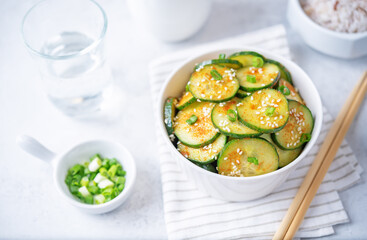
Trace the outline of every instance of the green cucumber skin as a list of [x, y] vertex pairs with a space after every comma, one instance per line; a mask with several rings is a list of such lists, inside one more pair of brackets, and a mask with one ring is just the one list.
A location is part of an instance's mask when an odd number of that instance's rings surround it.
[[[294, 150], [305, 146], [308, 143], [304, 143], [297, 147], [291, 148], [287, 148], [281, 145], [277, 140], [277, 138], [275, 134], [273, 133], [272, 132], [271, 137], [274, 142], [280, 149], [285, 150]], [[310, 115], [312, 120], [312, 125], [311, 129], [310, 134], [312, 134], [314, 126], [314, 119], [311, 111], [307, 106], [300, 103], [294, 100], [288, 100], [288, 102], [295, 102], [303, 106], [304, 109], [309, 112]]]
[[226, 63], [237, 65], [237, 68], [241, 68], [242, 66], [242, 65], [239, 61], [230, 59], [214, 59], [210, 60], [204, 61], [198, 64], [194, 67], [194, 71], [196, 71], [198, 68], [203, 67], [208, 65], [217, 64], [215, 65], [228, 64]]
[[266, 59], [266, 61], [274, 64], [277, 65], [284, 74], [286, 77], [286, 79], [285, 80], [289, 82], [289, 83], [293, 85], [293, 83], [291, 75], [289, 71], [280, 63], [274, 60], [270, 59]]
[[209, 144], [215, 141], [217, 137], [221, 136], [220, 135], [220, 132], [217, 132], [215, 136], [211, 139], [203, 143], [195, 145], [189, 144], [183, 141], [176, 135], [176, 136], [181, 143], [187, 146], [194, 148], [199, 148]]
[[244, 98], [248, 96], [249, 95], [251, 94], [247, 94], [248, 92], [243, 91], [245, 90], [239, 89], [236, 94], [236, 97], [244, 99], [242, 98]]
[[229, 137], [236, 138], [244, 138], [249, 137], [247, 138], [257, 137], [263, 134], [263, 133], [260, 132], [256, 134], [240, 134], [230, 133], [223, 131], [216, 125], [214, 120], [213, 119], [213, 111], [215, 107], [214, 107], [211, 113], [211, 116], [212, 122], [215, 127], [216, 128], [223, 134]]
[[[289, 114], [285, 122], [285, 124], [277, 128], [273, 129], [263, 129], [248, 123], [245, 121], [238, 115], [238, 118], [240, 122], [248, 127], [261, 133], [274, 133], [279, 131], [284, 128], [288, 121], [289, 117]], [[288, 110], [289, 112], [289, 105], [287, 101]], [[252, 96], [250, 95], [251, 96], [246, 96], [248, 97]], [[238, 111], [237, 108], [236, 110]]]
[[[295, 160], [302, 152], [302, 150], [295, 149], [293, 150], [284, 150], [279, 148], [277, 144], [275, 144], [271, 137], [271, 134], [266, 134], [265, 136], [263, 135], [260, 137], [269, 141], [277, 150], [278, 153], [279, 157], [279, 169], [286, 166]], [[297, 156], [290, 159], [288, 157], [287, 159], [281, 159], [281, 156], [285, 157], [284, 156], [284, 154], [280, 153], [283, 152], [287, 152], [294, 153], [295, 150], [297, 151]], [[285, 160], [287, 161], [285, 162], [284, 162], [284, 160]], [[282, 151], [280, 152], [278, 152], [278, 151]], [[282, 165], [283, 164], [285, 165]]]
[[168, 98], [165, 103], [164, 110], [164, 119], [165, 125], [168, 135], [169, 135], [173, 134], [174, 130], [173, 125], [173, 119], [175, 115], [175, 106], [174, 102], [175, 98]]
[[265, 60], [264, 58], [264, 66], [266, 63], [270, 63], [275, 65], [279, 68], [279, 72], [278, 74], [272, 83], [268, 84], [269, 85], [262, 86], [255, 88], [247, 88], [241, 85], [240, 84], [240, 89], [244, 91], [251, 92], [253, 92], [267, 88], [271, 88], [275, 86], [279, 80], [281, 76], [280, 70], [281, 72], [281, 67], [275, 63], [267, 59]]
[[[202, 102], [207, 102], [216, 103], [220, 103], [225, 102], [230, 100], [236, 96], [237, 92], [236, 91], [233, 95], [227, 98], [220, 100], [210, 100], [199, 98], [195, 98], [201, 101]], [[190, 93], [193, 94], [191, 90], [190, 89]]]
[[[204, 162], [193, 159], [187, 158], [187, 159], [191, 161], [197, 165], [201, 165], [210, 164], [216, 161], [218, 160], [216, 159], [218, 159], [221, 152], [221, 150], [219, 153], [215, 155], [215, 157]], [[223, 147], [223, 149], [226, 144], [228, 140], [228, 138], [226, 135], [225, 143]], [[210, 144], [209, 142], [208, 144]]]
[[[190, 93], [194, 96], [194, 99], [196, 99], [200, 100], [202, 102], [206, 102], [219, 103], [228, 101], [235, 97], [237, 93], [240, 88], [240, 86], [239, 82], [237, 78], [233, 78], [238, 82], [238, 88], [234, 93], [234, 94], [224, 99], [219, 100], [215, 100], [205, 99], [199, 97], [195, 98], [195, 96], [192, 89], [190, 88], [194, 87], [196, 87], [191, 84], [189, 85], [188, 89]], [[189, 82], [190, 80], [191, 82], [192, 77], [191, 75]]]
[[240, 51], [242, 52], [237, 52], [229, 56], [229, 60], [232, 57], [234, 57], [242, 55], [252, 55], [257, 57], [261, 57], [265, 62], [265, 57], [260, 54], [256, 52], [250, 51]]
[[[239, 117], [240, 122], [248, 127], [261, 133], [274, 133], [279, 131], [284, 128], [285, 124], [284, 125], [274, 129], [263, 129], [250, 124], [246, 122], [242, 119]], [[288, 116], [286, 123], [288, 122]]]
[[276, 85], [276, 84], [280, 78], [280, 72], [279, 72], [275, 80], [271, 83], [267, 85], [256, 88], [247, 88], [243, 86], [240, 85], [240, 89], [244, 91], [251, 92], [253, 92], [267, 88], [271, 88]]
[[[223, 148], [223, 149], [220, 154], [218, 158], [217, 165], [218, 169], [219, 167], [220, 163], [221, 164], [220, 160], [222, 159], [222, 155], [225, 153], [226, 149], [232, 145], [233, 144], [238, 143], [236, 142], [242, 139], [234, 139], [230, 141], [226, 143], [226, 144]], [[277, 167], [279, 170], [279, 155], [274, 145], [272, 144], [267, 140], [263, 138], [259, 137], [253, 137], [256, 139], [260, 139], [265, 141], [273, 148], [274, 152], [277, 156], [278, 162], [278, 167]]]
[[193, 97], [190, 101], [188, 101], [184, 104], [180, 106], [177, 107], [178, 110], [183, 110], [183, 109], [196, 101], [197, 100]]
[[195, 163], [195, 162], [193, 163], [199, 167], [211, 172], [216, 173], [217, 173], [216, 167], [214, 167], [211, 163], [207, 164], [203, 164]]

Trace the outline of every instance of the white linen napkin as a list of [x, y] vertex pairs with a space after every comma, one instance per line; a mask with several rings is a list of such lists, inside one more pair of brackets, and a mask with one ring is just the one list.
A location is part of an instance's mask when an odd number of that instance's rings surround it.
[[[235, 203], [214, 199], [197, 190], [194, 183], [183, 174], [162, 139], [162, 135], [157, 131], [158, 139], [159, 156], [162, 180], [165, 220], [169, 239], [269, 239], [274, 234], [289, 206], [333, 122], [333, 119], [324, 108], [324, 120], [319, 139], [305, 159], [296, 170], [279, 189], [264, 198], [248, 202]], [[332, 225], [348, 222], [348, 218], [337, 191], [345, 189], [358, 182], [361, 172], [363, 171], [348, 144], [344, 141], [335, 158], [309, 209], [296, 237], [319, 237], [335, 233]], [[226, 46], [254, 46], [270, 50], [275, 53], [290, 58], [289, 48], [286, 38], [286, 33], [283, 25], [276, 26], [217, 42], [199, 46], [162, 57], [152, 62], [149, 69], [152, 95], [155, 112], [157, 112], [158, 93], [167, 77], [173, 69], [188, 58], [208, 49]], [[158, 120], [156, 115], [156, 125]]]

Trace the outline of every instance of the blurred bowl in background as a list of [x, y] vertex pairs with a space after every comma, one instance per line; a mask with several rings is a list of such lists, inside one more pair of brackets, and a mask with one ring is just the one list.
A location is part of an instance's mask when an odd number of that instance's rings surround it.
[[210, 0], [199, 0], [201, 1], [193, 0], [127, 0], [128, 7], [135, 21], [146, 30], [152, 33], [157, 38], [166, 42], [175, 42], [184, 40], [190, 37], [199, 31], [206, 21], [210, 13], [212, 1]]
[[331, 56], [348, 59], [361, 57], [367, 54], [367, 32], [351, 33], [337, 32], [321, 26], [312, 20], [304, 11], [299, 0], [289, 0], [288, 4], [287, 17], [288, 21], [294, 30], [299, 33], [306, 43], [311, 47], [316, 50]]

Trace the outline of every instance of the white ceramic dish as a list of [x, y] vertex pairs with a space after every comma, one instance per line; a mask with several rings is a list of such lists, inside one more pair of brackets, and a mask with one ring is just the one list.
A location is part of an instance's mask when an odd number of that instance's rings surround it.
[[[136, 179], [136, 169], [135, 162], [132, 156], [125, 147], [118, 143], [102, 140], [95, 140], [83, 142], [62, 153], [64, 154], [57, 155], [46, 148], [33, 138], [24, 135], [17, 138], [17, 143], [22, 149], [36, 157], [51, 164], [53, 168], [54, 183], [55, 183], [57, 189], [64, 199], [74, 206], [83, 211], [88, 213], [97, 214], [105, 213], [113, 210], [121, 205], [128, 197], [131, 193]], [[120, 162], [126, 172], [126, 181], [124, 190], [115, 198], [112, 200], [103, 204], [97, 205], [93, 205], [82, 203], [72, 195], [64, 181], [68, 170], [72, 166], [77, 163], [81, 163], [97, 153], [99, 153], [103, 156], [110, 158], [114, 157]]]
[[306, 15], [301, 6], [299, 0], [290, 0], [288, 3], [287, 17], [290, 24], [294, 30], [298, 32], [307, 44], [314, 49], [331, 56], [349, 59], [356, 58], [367, 55], [367, 32], [355, 33], [344, 33], [333, 31], [319, 25]]
[[[320, 133], [323, 117], [321, 100], [316, 88], [306, 73], [298, 66], [294, 63], [277, 55], [272, 54], [266, 51], [249, 47], [242, 47], [240, 48], [232, 48], [220, 49], [202, 54], [189, 60], [184, 63], [171, 74], [166, 81], [160, 93], [158, 113], [160, 118], [159, 124], [160, 130], [164, 138], [165, 143], [169, 148], [173, 158], [176, 160], [183, 172], [187, 175], [188, 179], [192, 179], [200, 190], [215, 198], [231, 201], [245, 201], [259, 198], [269, 194], [276, 188], [282, 184], [310, 150], [315, 143]], [[304, 149], [300, 156], [287, 166], [273, 172], [263, 175], [244, 178], [226, 176], [213, 173], [203, 169], [195, 165], [180, 154], [171, 142], [168, 136], [164, 125], [163, 116], [163, 109], [164, 103], [167, 97], [175, 96], [177, 97], [181, 95], [196, 63], [211, 59], [217, 58], [219, 54], [223, 53], [227, 55], [241, 51], [255, 51], [266, 57], [280, 62], [289, 70], [292, 75], [295, 85], [299, 90], [302, 96], [315, 117], [315, 122], [311, 140]]]

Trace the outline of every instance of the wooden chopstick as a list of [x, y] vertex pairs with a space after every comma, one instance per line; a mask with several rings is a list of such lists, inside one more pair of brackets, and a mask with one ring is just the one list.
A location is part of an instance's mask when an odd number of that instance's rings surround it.
[[273, 238], [274, 240], [283, 239], [292, 239], [303, 219], [305, 214], [321, 183], [345, 135], [348, 130], [353, 119], [362, 101], [367, 89], [367, 71], [366, 71], [350, 95], [339, 114], [325, 139], [323, 144], [303, 182], [279, 228]]

